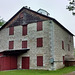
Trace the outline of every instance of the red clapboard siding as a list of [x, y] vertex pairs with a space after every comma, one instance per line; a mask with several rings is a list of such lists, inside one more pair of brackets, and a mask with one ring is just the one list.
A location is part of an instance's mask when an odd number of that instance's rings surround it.
[[22, 41], [22, 48], [27, 48], [27, 41]]
[[9, 35], [14, 35], [14, 27], [10, 27], [9, 30]]
[[22, 57], [22, 69], [29, 69], [30, 58], [28, 57]]
[[37, 56], [37, 66], [43, 66], [43, 56]]
[[42, 29], [42, 22], [37, 22], [37, 31], [41, 31]]
[[23, 25], [25, 26], [22, 26], [22, 34], [23, 36], [27, 35], [27, 25]]
[[13, 49], [14, 45], [14, 41], [9, 41], [9, 49]]
[[42, 47], [43, 45], [43, 38], [37, 38], [37, 47]]

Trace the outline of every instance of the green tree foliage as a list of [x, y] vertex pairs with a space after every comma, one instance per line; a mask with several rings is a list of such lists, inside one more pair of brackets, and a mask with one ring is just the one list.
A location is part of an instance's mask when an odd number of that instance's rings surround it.
[[67, 7], [68, 10], [73, 12], [72, 13], [74, 16], [75, 14], [75, 0], [69, 0], [69, 5]]
[[4, 19], [0, 17], [0, 26], [1, 26], [6, 22], [3, 20]]

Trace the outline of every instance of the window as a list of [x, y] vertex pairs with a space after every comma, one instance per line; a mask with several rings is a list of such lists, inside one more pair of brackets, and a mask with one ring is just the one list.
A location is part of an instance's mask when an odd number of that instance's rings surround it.
[[62, 49], [64, 49], [64, 41], [62, 41]]
[[68, 51], [70, 51], [70, 45], [68, 43]]
[[23, 36], [27, 35], [27, 25], [23, 25], [25, 26], [22, 26], [22, 34]]
[[43, 56], [37, 56], [37, 66], [43, 66]]
[[9, 35], [14, 35], [14, 27], [10, 27], [9, 30]]
[[20, 19], [23, 18], [24, 14], [23, 16], [23, 13], [20, 14]]
[[9, 49], [13, 49], [14, 45], [14, 41], [9, 41]]
[[65, 64], [65, 56], [63, 56], [63, 64]]
[[27, 41], [22, 41], [22, 48], [27, 48]]
[[71, 35], [69, 35], [69, 42], [71, 42]]
[[37, 22], [37, 31], [41, 31], [42, 29], [42, 22]]
[[43, 38], [37, 38], [37, 47], [42, 47], [43, 45]]

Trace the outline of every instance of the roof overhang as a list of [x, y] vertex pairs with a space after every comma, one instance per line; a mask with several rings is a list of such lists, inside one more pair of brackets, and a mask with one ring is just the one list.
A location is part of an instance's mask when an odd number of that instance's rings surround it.
[[17, 55], [15, 56], [20, 55], [27, 52], [27, 51], [31, 49], [28, 49], [24, 48], [24, 49], [12, 50], [7, 50], [0, 52], [4, 55], [14, 55], [12, 56]]

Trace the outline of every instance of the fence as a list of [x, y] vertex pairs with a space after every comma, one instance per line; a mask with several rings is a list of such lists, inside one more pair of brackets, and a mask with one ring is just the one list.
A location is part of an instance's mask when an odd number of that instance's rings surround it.
[[75, 61], [65, 61], [65, 66], [75, 66]]

